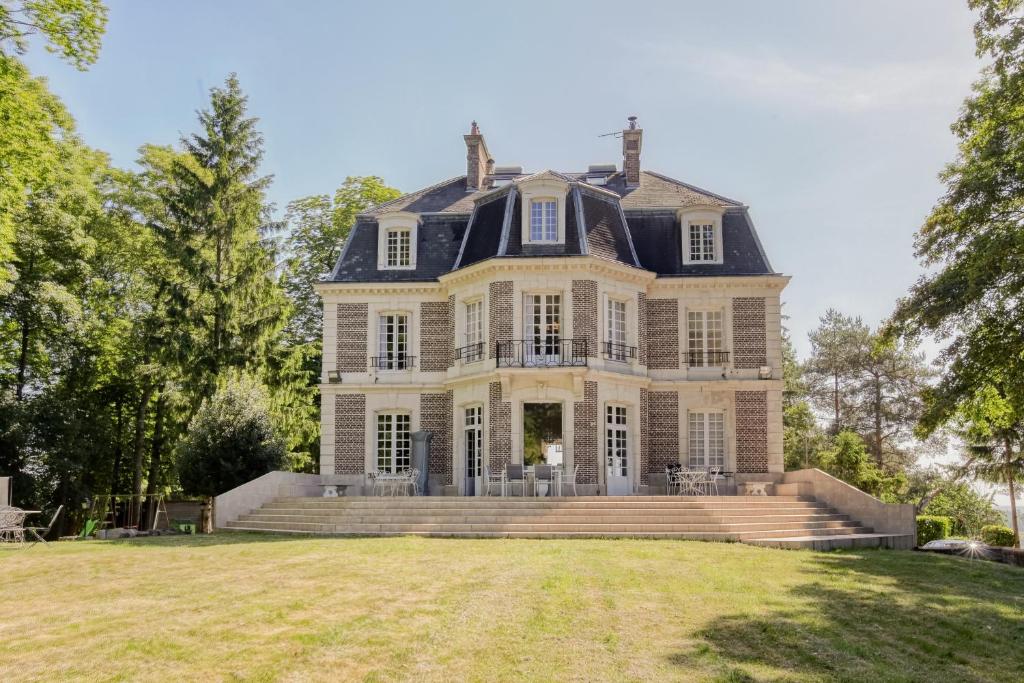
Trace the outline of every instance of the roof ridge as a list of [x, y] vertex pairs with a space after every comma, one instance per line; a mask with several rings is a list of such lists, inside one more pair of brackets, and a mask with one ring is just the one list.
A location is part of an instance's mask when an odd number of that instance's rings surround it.
[[460, 175], [436, 183], [422, 189], [407, 193], [388, 201], [370, 208], [366, 211], [357, 214], [357, 217], [362, 216], [371, 216], [376, 215], [381, 210], [391, 205], [414, 196], [421, 196], [431, 191], [466, 178], [466, 175]]
[[677, 184], [690, 190], [731, 204], [735, 206], [746, 206], [743, 202], [718, 194], [697, 186], [684, 182], [661, 173], [649, 170], [642, 170], [642, 172], [653, 176], [665, 181]]

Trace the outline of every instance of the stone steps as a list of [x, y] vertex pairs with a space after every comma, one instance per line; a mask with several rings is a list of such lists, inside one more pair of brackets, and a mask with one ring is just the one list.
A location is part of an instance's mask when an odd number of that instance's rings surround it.
[[[387, 513], [379, 515], [349, 515], [285, 513], [280, 515], [278, 510], [256, 512], [241, 516], [239, 521], [260, 521], [277, 522], [300, 521], [337, 525], [367, 523], [557, 523], [579, 524], [602, 523], [645, 524], [652, 521], [651, 515], [596, 515], [528, 514], [506, 515], [490, 513], [446, 515], [400, 515]], [[847, 516], [836, 513], [800, 514], [772, 515], [769, 522], [764, 515], [658, 515], [654, 520], [668, 523], [706, 525], [737, 524], [780, 524], [825, 523], [847, 521]]]
[[437, 532], [449, 534], [463, 532], [543, 531], [560, 532], [645, 532], [724, 533], [741, 534], [783, 531], [788, 535], [799, 533], [814, 534], [821, 532], [845, 533], [850, 529], [865, 530], [854, 522], [829, 522], [786, 525], [784, 530], [780, 530], [777, 523], [770, 522], [755, 524], [722, 524], [710, 525], [649, 522], [632, 524], [626, 523], [562, 523], [556, 522], [524, 523], [350, 523], [339, 525], [302, 521], [245, 520], [230, 523], [231, 528], [250, 528], [307, 531], [313, 533], [341, 533], [372, 534], [380, 532], [398, 533]]
[[912, 547], [915, 539], [910, 535], [899, 535], [872, 533], [852, 533], [815, 536], [809, 535], [802, 535], [787, 537], [763, 538], [746, 540], [750, 544], [765, 547], [785, 549], [805, 549], [821, 551], [829, 551], [839, 549], [852, 549], [875, 548], [903, 549]]

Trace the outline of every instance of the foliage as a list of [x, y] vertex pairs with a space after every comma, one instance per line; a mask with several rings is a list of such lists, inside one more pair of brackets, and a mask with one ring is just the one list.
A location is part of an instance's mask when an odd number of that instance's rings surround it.
[[855, 432], [843, 431], [834, 437], [830, 446], [819, 453], [819, 464], [824, 471], [858, 488], [887, 502], [894, 502], [906, 487], [906, 476], [900, 471], [889, 474], [878, 468], [870, 458], [863, 440]]
[[952, 524], [952, 535], [977, 538], [983, 526], [1000, 522], [1003, 518], [994, 505], [991, 496], [984, 496], [978, 493], [967, 483], [956, 483], [945, 487], [932, 497], [923, 510], [924, 514], [948, 517]]
[[931, 515], [920, 515], [916, 517], [917, 531], [917, 545], [922, 546], [930, 541], [946, 538], [951, 535], [952, 525], [952, 521], [947, 517]]
[[1016, 545], [1014, 531], [1006, 526], [998, 525], [986, 525], [980, 529], [980, 537], [983, 542], [990, 546], [1007, 547], [1013, 547]]
[[47, 50], [56, 53], [80, 70], [97, 61], [107, 20], [107, 9], [101, 0], [0, 0], [0, 59], [11, 48], [15, 54], [23, 54], [27, 51], [29, 38], [35, 34], [40, 34], [48, 40]]
[[178, 448], [178, 463], [180, 482], [185, 493], [196, 495], [213, 496], [231, 489], [283, 466], [286, 454], [285, 444], [275, 429], [269, 415], [268, 396], [260, 384], [248, 377], [241, 376], [227, 380], [215, 394], [203, 402], [189, 426]]

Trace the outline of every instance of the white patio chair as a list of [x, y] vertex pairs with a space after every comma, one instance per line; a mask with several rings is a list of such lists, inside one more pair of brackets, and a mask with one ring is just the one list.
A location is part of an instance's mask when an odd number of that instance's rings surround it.
[[0, 509], [0, 542], [14, 542], [23, 543], [25, 530], [23, 525], [25, 517], [27, 513], [23, 510], [15, 507], [6, 506]]
[[484, 495], [488, 496], [492, 495], [492, 489], [496, 486], [498, 487], [499, 495], [504, 491], [505, 485], [504, 471], [496, 473], [493, 472], [489, 469], [487, 469], [484, 484]]
[[57, 509], [49, 523], [46, 527], [25, 527], [24, 531], [28, 532], [37, 539], [31, 543], [35, 544], [38, 542], [47, 543], [45, 537], [49, 534], [62, 511], [64, 506], [60, 505]]
[[539, 490], [542, 484], [547, 486], [546, 491], [548, 496], [552, 496], [554, 492], [555, 475], [553, 465], [539, 464], [534, 467], [533, 488], [533, 493], [534, 497], [538, 496]]
[[723, 477], [722, 472], [722, 468], [713, 466], [708, 468], [708, 480], [707, 484], [708, 488], [708, 493], [710, 496], [712, 489], [715, 496], [719, 496], [718, 480]]
[[[578, 496], [576, 486], [578, 470], [577, 466], [574, 465], [570, 467], [566, 466], [563, 470], [560, 484], [560, 490], [563, 487], [572, 488], [573, 496]], [[559, 490], [559, 494], [561, 495], [563, 491]]]

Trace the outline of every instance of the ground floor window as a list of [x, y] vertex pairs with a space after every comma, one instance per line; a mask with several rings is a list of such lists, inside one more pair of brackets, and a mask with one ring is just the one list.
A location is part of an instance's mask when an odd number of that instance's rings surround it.
[[725, 468], [725, 417], [722, 411], [710, 411], [708, 412], [690, 412], [688, 420], [688, 464], [690, 468], [699, 469], [712, 467]]
[[482, 464], [482, 443], [483, 427], [482, 416], [483, 410], [482, 406], [474, 406], [465, 408], [465, 442], [467, 474], [471, 477], [483, 477]]
[[608, 405], [606, 409], [606, 458], [608, 474], [612, 476], [624, 477], [628, 475], [628, 463], [627, 408], [623, 406]]
[[408, 413], [378, 413], [377, 418], [377, 467], [379, 471], [395, 473], [411, 468], [411, 442], [410, 431], [411, 419]]

